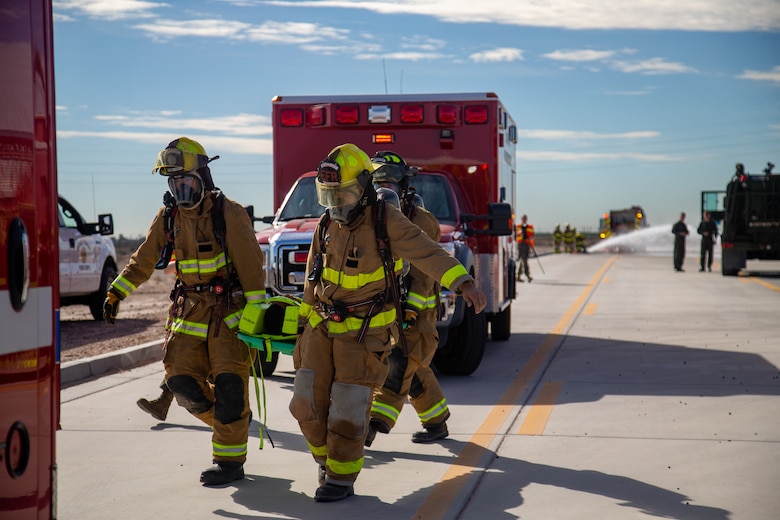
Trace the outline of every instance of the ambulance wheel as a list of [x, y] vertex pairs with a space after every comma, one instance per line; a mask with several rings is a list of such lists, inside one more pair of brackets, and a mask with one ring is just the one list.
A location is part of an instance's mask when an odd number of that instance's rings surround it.
[[118, 274], [116, 269], [111, 263], [106, 263], [102, 269], [100, 284], [98, 290], [89, 297], [89, 306], [92, 317], [96, 320], [103, 321], [103, 307], [107, 294], [108, 289]]
[[506, 309], [493, 315], [491, 319], [491, 339], [495, 341], [505, 341], [509, 339], [511, 335], [511, 303]]
[[465, 307], [464, 312], [464, 317], [461, 324], [449, 331], [446, 345], [438, 349], [434, 357], [433, 363], [439, 372], [449, 375], [471, 375], [479, 366], [484, 354], [487, 336], [487, 323], [485, 313], [476, 314], [472, 307]]
[[277, 366], [280, 352], [276, 351], [272, 352], [270, 361], [266, 359], [266, 355], [264, 351], [259, 351], [256, 356], [254, 365], [255, 371], [259, 376], [262, 372], [263, 377], [267, 377], [273, 374]]

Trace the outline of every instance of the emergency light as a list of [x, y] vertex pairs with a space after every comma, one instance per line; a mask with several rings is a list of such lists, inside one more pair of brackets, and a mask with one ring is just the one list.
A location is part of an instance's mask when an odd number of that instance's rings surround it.
[[437, 122], [441, 124], [456, 124], [458, 116], [458, 110], [456, 106], [452, 105], [437, 105]]
[[464, 119], [466, 124], [487, 124], [488, 120], [488, 107], [485, 105], [467, 105], [464, 109]]
[[356, 105], [341, 105], [336, 107], [335, 116], [335, 122], [338, 124], [348, 124], [350, 125], [359, 123], [359, 107]]
[[422, 123], [424, 118], [424, 110], [422, 104], [415, 104], [413, 105], [405, 105], [401, 106], [400, 111], [400, 121], [407, 124], [414, 123]]
[[395, 137], [393, 133], [389, 133], [387, 134], [373, 134], [372, 139], [373, 143], [378, 144], [386, 144], [395, 142]]
[[281, 126], [286, 127], [299, 127], [303, 126], [304, 118], [302, 109], [289, 108], [285, 108], [280, 111], [280, 122]]

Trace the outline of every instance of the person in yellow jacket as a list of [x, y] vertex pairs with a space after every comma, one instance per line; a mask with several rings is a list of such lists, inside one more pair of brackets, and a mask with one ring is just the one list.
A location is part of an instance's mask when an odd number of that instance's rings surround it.
[[574, 240], [575, 238], [574, 231], [567, 222], [563, 233], [564, 251], [569, 254], [574, 253]]
[[518, 269], [518, 281], [523, 282], [522, 273], [524, 272], [530, 283], [533, 279], [530, 274], [529, 261], [528, 262], [529, 254], [533, 250], [535, 254], [534, 244], [534, 226], [528, 223], [527, 215], [523, 214], [521, 218], [521, 223], [516, 226], [516, 239], [518, 246], [518, 252], [520, 260], [520, 265]]
[[560, 228], [560, 224], [556, 223], [556, 226], [553, 232], [554, 253], [558, 254], [561, 253], [561, 244], [563, 240], [563, 234]]
[[[382, 388], [375, 393], [365, 445], [371, 447], [377, 432], [388, 433], [393, 429], [408, 395], [410, 403], [416, 411], [424, 429], [411, 435], [414, 443], [425, 443], [448, 437], [446, 422], [450, 413], [444, 394], [430, 365], [438, 347], [439, 337], [436, 329], [438, 284], [412, 265], [404, 279], [408, 292], [404, 308], [403, 331], [407, 347], [407, 356], [403, 354], [401, 347], [397, 344], [392, 350], [389, 358], [390, 370]], [[422, 200], [409, 185], [409, 177], [417, 173], [416, 168], [410, 168], [402, 157], [392, 151], [381, 151], [372, 156], [372, 163], [377, 167], [373, 174], [374, 187], [378, 190], [389, 189], [399, 197], [401, 211], [430, 238], [438, 243], [441, 233], [439, 223], [433, 214], [424, 209]]]
[[129, 296], [158, 269], [164, 269], [175, 252], [177, 279], [171, 298], [164, 357], [165, 382], [179, 404], [212, 429], [212, 457], [214, 465], [201, 473], [200, 480], [204, 486], [218, 486], [244, 478], [243, 465], [246, 459], [249, 422], [251, 418], [248, 395], [250, 349], [237, 338], [237, 331], [244, 305], [259, 304], [265, 297], [263, 255], [256, 241], [252, 224], [245, 209], [238, 203], [226, 198], [214, 185], [208, 163], [212, 161], [198, 142], [185, 137], [173, 141], [159, 153], [152, 173], [158, 172], [167, 178], [170, 190], [164, 199], [166, 204], [156, 214], [144, 241], [132, 255], [127, 265], [110, 286], [104, 308], [104, 318], [109, 325], [115, 322], [121, 301]]
[[304, 326], [292, 354], [296, 372], [290, 410], [297, 421], [318, 467], [319, 486], [313, 499], [320, 502], [338, 501], [354, 494], [353, 486], [362, 468], [373, 392], [385, 383], [388, 372], [388, 357], [397, 340], [404, 344], [398, 326], [399, 305], [396, 278], [403, 270], [404, 259], [435, 280], [462, 295], [466, 303], [480, 313], [486, 305], [486, 299], [464, 267], [392, 205], [378, 201], [370, 178], [374, 167], [366, 153], [351, 143], [335, 147], [318, 167], [316, 186], [319, 203], [327, 209], [315, 230], [307, 262], [307, 277], [299, 313]]

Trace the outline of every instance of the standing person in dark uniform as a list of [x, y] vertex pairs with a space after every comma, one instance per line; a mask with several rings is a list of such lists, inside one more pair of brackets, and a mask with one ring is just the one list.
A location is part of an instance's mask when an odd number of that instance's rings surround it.
[[700, 264], [700, 272], [705, 272], [705, 257], [707, 261], [706, 264], [708, 272], [712, 270], [713, 256], [714, 245], [717, 239], [718, 230], [715, 222], [711, 220], [711, 214], [708, 212], [703, 212], [703, 220], [699, 225], [697, 232], [701, 237]]
[[674, 243], [674, 267], [676, 272], [684, 272], [683, 268], [682, 268], [684, 260], [686, 247], [686, 240], [689, 233], [687, 226], [684, 222], [686, 215], [683, 211], [680, 215], [680, 220], [672, 226], [672, 232], [675, 236]]

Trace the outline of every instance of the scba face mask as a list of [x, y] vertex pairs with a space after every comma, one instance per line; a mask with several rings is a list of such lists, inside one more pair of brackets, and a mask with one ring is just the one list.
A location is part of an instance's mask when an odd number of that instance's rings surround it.
[[172, 176], [168, 177], [168, 184], [171, 192], [177, 205], [184, 209], [189, 209], [197, 207], [203, 199], [204, 195], [203, 182], [199, 175], [194, 172], [188, 172], [184, 174]]

